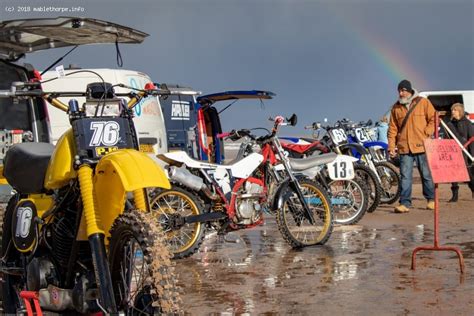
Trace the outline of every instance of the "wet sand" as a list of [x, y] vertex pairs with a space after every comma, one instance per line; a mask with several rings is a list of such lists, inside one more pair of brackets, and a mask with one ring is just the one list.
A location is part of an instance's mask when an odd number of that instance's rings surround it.
[[274, 220], [267, 214], [265, 225], [249, 230], [232, 233], [223, 238], [214, 234], [208, 236], [199, 253], [189, 258], [177, 261], [176, 267], [183, 290], [184, 309], [191, 315], [278, 314], [324, 315], [474, 315], [474, 202], [467, 187], [462, 185], [460, 201], [456, 204], [445, 203], [450, 197], [449, 185], [441, 185], [440, 244], [459, 246], [464, 254], [466, 273], [461, 277], [457, 258], [454, 253], [421, 252], [417, 257], [417, 271], [411, 271], [411, 252], [416, 246], [433, 244], [433, 212], [425, 209], [426, 203], [421, 197], [421, 185], [414, 185], [414, 207], [409, 214], [392, 214], [393, 206], [382, 206], [372, 214], [368, 214], [355, 226], [337, 226], [327, 245], [308, 248], [299, 251], [291, 250], [281, 237]]

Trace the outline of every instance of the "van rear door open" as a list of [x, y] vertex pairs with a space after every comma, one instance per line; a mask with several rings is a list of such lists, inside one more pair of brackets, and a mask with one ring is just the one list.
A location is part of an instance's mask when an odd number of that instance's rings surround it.
[[460, 90], [458, 91], [426, 91], [420, 92], [420, 96], [428, 98], [431, 102], [437, 111], [441, 112], [441, 115], [449, 115], [451, 110], [451, 106], [455, 103], [460, 103], [464, 105], [465, 110], [468, 114], [469, 119], [474, 122], [474, 90]]

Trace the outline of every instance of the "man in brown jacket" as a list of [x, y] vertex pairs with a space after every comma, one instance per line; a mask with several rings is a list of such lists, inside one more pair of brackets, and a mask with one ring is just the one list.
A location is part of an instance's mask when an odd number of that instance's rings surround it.
[[[398, 84], [399, 99], [393, 106], [391, 112], [388, 134], [388, 149], [391, 156], [395, 156], [397, 147], [400, 160], [401, 188], [400, 205], [395, 208], [395, 213], [404, 213], [408, 212], [411, 205], [413, 165], [415, 161], [422, 180], [423, 194], [427, 202], [427, 209], [434, 209], [434, 186], [430, 172], [427, 163], [423, 140], [429, 138], [434, 132], [434, 123], [435, 109], [428, 99], [418, 96], [417, 91], [413, 89], [411, 83], [407, 80], [403, 80]], [[410, 110], [411, 110], [405, 123], [405, 118]]]

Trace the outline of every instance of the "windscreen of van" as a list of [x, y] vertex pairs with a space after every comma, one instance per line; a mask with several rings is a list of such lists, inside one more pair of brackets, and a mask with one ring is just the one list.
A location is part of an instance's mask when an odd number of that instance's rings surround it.
[[450, 95], [429, 95], [428, 98], [431, 102], [437, 111], [443, 111], [450, 112], [451, 108], [451, 106], [455, 103], [460, 103], [464, 104], [464, 102], [462, 94], [454, 94]]
[[[31, 129], [29, 104], [27, 100], [18, 100], [15, 104], [11, 98], [0, 98], [0, 130], [21, 130], [30, 131]], [[0, 89], [5, 90], [10, 90], [12, 82], [17, 81], [24, 81], [26, 77], [21, 68], [16, 67], [7, 63], [0, 61]]]

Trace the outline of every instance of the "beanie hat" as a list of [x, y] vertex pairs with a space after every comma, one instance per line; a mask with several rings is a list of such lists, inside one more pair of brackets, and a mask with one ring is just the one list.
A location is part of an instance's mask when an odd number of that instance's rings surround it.
[[413, 94], [414, 92], [411, 82], [405, 79], [398, 84], [398, 91], [403, 90], [405, 90]]

